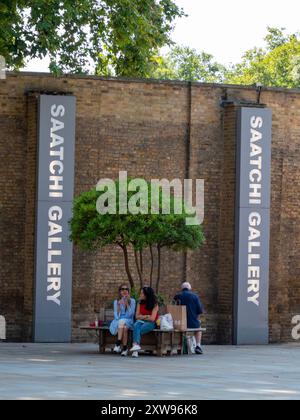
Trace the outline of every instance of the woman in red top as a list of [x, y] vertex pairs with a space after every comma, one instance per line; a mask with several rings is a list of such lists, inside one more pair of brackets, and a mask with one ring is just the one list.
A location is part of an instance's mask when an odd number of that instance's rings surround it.
[[158, 310], [159, 312], [159, 307], [157, 303], [157, 299], [155, 295], [154, 290], [150, 287], [144, 287], [141, 291], [140, 297], [140, 301], [137, 307], [136, 318], [136, 323], [134, 324], [133, 335], [133, 346], [131, 350], [132, 354], [132, 357], [138, 357], [138, 353], [141, 349], [140, 342], [141, 344], [141, 336], [148, 333], [152, 331], [156, 328], [156, 322], [159, 317]]

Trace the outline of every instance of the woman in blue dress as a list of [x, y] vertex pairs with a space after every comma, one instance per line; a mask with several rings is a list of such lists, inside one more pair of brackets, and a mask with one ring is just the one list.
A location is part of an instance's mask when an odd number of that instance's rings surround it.
[[116, 344], [114, 348], [114, 352], [123, 356], [128, 356], [128, 330], [133, 329], [135, 313], [136, 309], [136, 301], [130, 297], [130, 289], [125, 283], [119, 287], [119, 299], [114, 301], [114, 319], [110, 325], [110, 332], [113, 336], [117, 336], [117, 340]]

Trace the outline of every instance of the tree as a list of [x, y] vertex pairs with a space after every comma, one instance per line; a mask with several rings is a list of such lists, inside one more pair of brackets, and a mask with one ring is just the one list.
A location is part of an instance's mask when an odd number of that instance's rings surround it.
[[167, 55], [158, 57], [157, 60], [156, 67], [153, 71], [153, 77], [164, 79], [169, 79], [189, 81], [214, 83], [215, 82], [221, 82], [225, 68], [221, 65], [213, 60], [213, 56], [204, 52], [198, 53], [196, 50], [189, 47], [181, 46], [175, 46]]
[[292, 88], [300, 88], [300, 39], [298, 34], [288, 35], [284, 35], [284, 29], [268, 28], [268, 34], [265, 38], [266, 44], [266, 48], [254, 48], [246, 52], [243, 57], [242, 62], [234, 66], [228, 70], [225, 80], [228, 83], [250, 85], [260, 83], [265, 86], [274, 86]]
[[20, 17], [16, 10], [17, 4], [17, 0], [1, 0], [0, 3], [0, 54], [5, 58], [7, 63], [11, 64], [10, 58], [13, 53], [15, 56], [15, 63], [16, 67], [20, 67], [22, 65], [22, 61], [19, 56], [15, 54], [15, 50], [19, 48], [25, 48], [24, 44], [20, 45], [20, 39], [16, 40], [17, 27], [19, 27], [20, 23]]
[[18, 69], [25, 65], [27, 59], [38, 58], [42, 59], [49, 54], [51, 62], [50, 70], [55, 73], [67, 72], [76, 73], [89, 73], [93, 67], [96, 74], [105, 75], [113, 74], [119, 76], [147, 76], [152, 63], [152, 58], [162, 46], [170, 44], [170, 35], [176, 18], [184, 15], [183, 11], [171, 0], [0, 0], [0, 53], [6, 60], [7, 65], [12, 69]]
[[[175, 214], [175, 197], [166, 197], [160, 190], [159, 201], [160, 214], [151, 214], [151, 184], [147, 183], [148, 202], [146, 206], [147, 214], [141, 210], [143, 214], [120, 214], [120, 208], [119, 181], [116, 181], [116, 214], [98, 214], [97, 205], [99, 197], [108, 202], [107, 190], [101, 192], [94, 189], [83, 193], [74, 200], [73, 216], [70, 222], [71, 235], [70, 239], [83, 250], [98, 250], [113, 245], [122, 249], [127, 277], [132, 289], [136, 289], [138, 283], [141, 287], [145, 279], [144, 275], [145, 271], [144, 250], [149, 249], [150, 261], [145, 262], [150, 266], [150, 285], [159, 292], [161, 276], [161, 256], [163, 249], [167, 248], [177, 252], [196, 249], [200, 248], [204, 241], [202, 227], [198, 225], [192, 226], [186, 226], [186, 219], [187, 214], [184, 210], [181, 214]], [[136, 270], [139, 278], [134, 278], [130, 264], [129, 252], [134, 251]], [[170, 214], [162, 214], [162, 208], [167, 199], [170, 205]], [[128, 205], [134, 198], [136, 192], [128, 192]], [[154, 260], [156, 260], [157, 271], [155, 276], [154, 269]]]

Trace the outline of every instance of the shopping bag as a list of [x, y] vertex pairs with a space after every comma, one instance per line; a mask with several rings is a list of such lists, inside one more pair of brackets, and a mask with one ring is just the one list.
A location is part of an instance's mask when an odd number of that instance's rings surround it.
[[167, 313], [171, 314], [173, 319], [174, 329], [179, 331], [183, 331], [187, 330], [187, 317], [186, 306], [176, 305], [167, 305]]
[[167, 315], [162, 315], [160, 318], [160, 329], [163, 331], [170, 331], [174, 329], [173, 319], [171, 314], [165, 314]]
[[191, 355], [191, 354], [195, 354], [196, 345], [196, 341], [195, 336], [188, 336], [187, 339], [188, 354]]

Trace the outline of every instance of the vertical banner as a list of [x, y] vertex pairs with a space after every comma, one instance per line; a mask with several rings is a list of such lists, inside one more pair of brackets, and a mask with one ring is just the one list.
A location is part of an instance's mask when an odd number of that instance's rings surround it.
[[272, 113], [270, 109], [262, 108], [252, 108], [244, 107], [239, 110], [238, 120], [237, 147], [237, 185], [236, 208], [236, 239], [235, 262], [234, 305], [234, 344], [238, 345], [269, 344], [269, 327], [268, 323], [269, 303], [269, 256], [271, 165]]
[[72, 244], [69, 240], [69, 229], [68, 222], [72, 215], [72, 205], [74, 189], [75, 130], [75, 119], [76, 101], [74, 96], [64, 96], [40, 95], [39, 100], [39, 126], [38, 163], [37, 179], [38, 185], [36, 232], [35, 271], [34, 342], [71, 342], [72, 284]]

